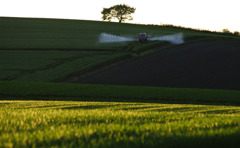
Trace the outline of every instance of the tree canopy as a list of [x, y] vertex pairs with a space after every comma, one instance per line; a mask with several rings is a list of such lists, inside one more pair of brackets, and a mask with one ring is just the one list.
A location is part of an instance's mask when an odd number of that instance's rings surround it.
[[131, 7], [125, 4], [118, 4], [120, 5], [115, 5], [109, 8], [103, 8], [102, 13], [101, 11], [102, 16], [103, 14], [102, 19], [105, 20], [111, 21], [113, 19], [118, 19], [119, 23], [124, 22], [126, 20], [133, 20], [133, 17], [130, 15], [135, 12], [136, 8]]

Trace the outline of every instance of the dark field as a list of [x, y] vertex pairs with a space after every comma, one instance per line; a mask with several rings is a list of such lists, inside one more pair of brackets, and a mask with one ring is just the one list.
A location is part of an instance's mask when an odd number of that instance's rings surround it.
[[185, 44], [152, 54], [115, 67], [84, 78], [85, 79], [76, 81], [80, 83], [103, 84], [128, 85], [154, 86], [186, 88], [197, 88], [220, 89], [240, 89], [240, 67], [240, 41], [236, 40], [217, 40], [213, 41], [202, 41]]

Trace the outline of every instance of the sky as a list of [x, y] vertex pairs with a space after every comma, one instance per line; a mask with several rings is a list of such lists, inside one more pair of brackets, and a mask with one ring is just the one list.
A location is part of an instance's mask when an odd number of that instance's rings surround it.
[[132, 15], [134, 20], [129, 23], [152, 24], [171, 24], [179, 26], [189, 27], [199, 29], [204, 29], [214, 31], [221, 31], [226, 28], [233, 32], [236, 31], [240, 31], [240, 0], [0, 0], [0, 17], [6, 16], [11, 17], [25, 17], [48, 18], [78, 19], [83, 20], [96, 20], [101, 21], [101, 12], [104, 8], [108, 8], [114, 5], [119, 4], [126, 4], [132, 7], [136, 7], [136, 12]]

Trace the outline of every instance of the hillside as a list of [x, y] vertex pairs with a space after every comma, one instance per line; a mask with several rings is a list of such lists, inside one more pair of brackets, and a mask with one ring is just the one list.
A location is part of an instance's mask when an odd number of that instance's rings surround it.
[[79, 49], [120, 49], [120, 50], [129, 45], [120, 43], [106, 44], [98, 44], [100, 33], [106, 33], [116, 35], [137, 37], [140, 32], [145, 32], [152, 36], [157, 35], [162, 35], [179, 33], [183, 33], [185, 40], [188, 38], [192, 38], [200, 36], [206, 36], [204, 37], [215, 36], [213, 37], [219, 36], [218, 34], [210, 33], [203, 32], [180, 28], [174, 27], [169, 27], [149, 25], [125, 24], [106, 22], [95, 21], [73, 20], [49, 19], [25, 18], [14, 18], [0, 17], [0, 26], [1, 30], [0, 35], [0, 49], [46, 49], [50, 50], [55, 49], [61, 50], [60, 49], [68, 50]]
[[[14, 18], [0, 17], [0, 26], [1, 30], [0, 35], [0, 80], [11, 81], [47, 81], [56, 82], [68, 80], [75, 76], [109, 65], [127, 59], [134, 59], [147, 54], [166, 49], [172, 49], [169, 47], [180, 49], [182, 45], [174, 45], [172, 40], [176, 40], [180, 39], [180, 43], [188, 43], [195, 42], [200, 45], [196, 42], [204, 40], [222, 40], [237, 39], [240, 37], [228, 36], [210, 32], [206, 32], [171, 26], [142, 25], [134, 24], [123, 24], [108, 22], [93, 21], [73, 20], [49, 19], [23, 18]], [[138, 32], [145, 32], [150, 36], [149, 40], [158, 39], [144, 44], [138, 43], [137, 38]], [[144, 81], [150, 81], [149, 76], [140, 78]], [[118, 41], [116, 42], [101, 42], [103, 38], [108, 41]], [[129, 76], [129, 81], [134, 80], [134, 76]], [[170, 61], [174, 60], [173, 57], [165, 57], [165, 59], [169, 58]], [[176, 66], [178, 65], [166, 65], [166, 67]], [[217, 49], [211, 52], [213, 56]], [[181, 57], [181, 52], [178, 52], [178, 57]], [[111, 77], [112, 78], [122, 80], [118, 77]], [[133, 85], [140, 85], [142, 84], [130, 83]], [[132, 70], [126, 69], [129, 73]], [[188, 63], [193, 62], [189, 59]], [[168, 63], [166, 60], [159, 63], [163, 62]], [[185, 72], [191, 74], [188, 70]], [[162, 86], [171, 86], [163, 84]], [[172, 85], [177, 87], [180, 85]], [[191, 48], [195, 48], [193, 45]], [[207, 46], [203, 48], [209, 48]], [[175, 79], [170, 79], [174, 81]]]
[[188, 88], [197, 88], [220, 89], [233, 89], [240, 90], [239, 82], [240, 82], [240, 42], [239, 40], [216, 40], [212, 41], [202, 41], [185, 44], [178, 46], [143, 57], [132, 61], [92, 75], [88, 75], [82, 78], [77, 82], [81, 83], [126, 85], [131, 85], [167, 87]]

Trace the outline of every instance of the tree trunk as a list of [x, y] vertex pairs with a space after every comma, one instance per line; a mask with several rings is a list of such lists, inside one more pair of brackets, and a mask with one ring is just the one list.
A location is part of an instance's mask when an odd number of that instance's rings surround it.
[[122, 19], [122, 14], [121, 17], [119, 19], [119, 23], [121, 23], [123, 18]]

